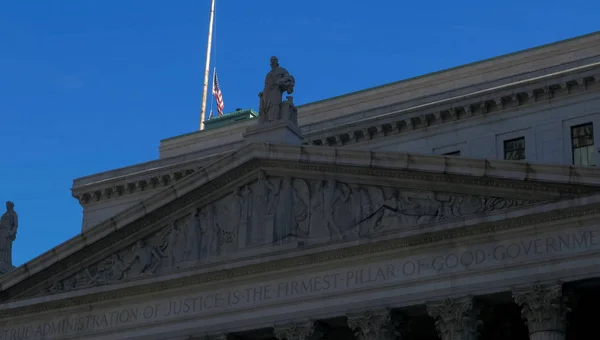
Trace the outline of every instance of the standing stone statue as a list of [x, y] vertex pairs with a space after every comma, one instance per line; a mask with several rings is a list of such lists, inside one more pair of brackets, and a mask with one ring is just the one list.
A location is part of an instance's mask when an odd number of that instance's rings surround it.
[[292, 95], [295, 84], [295, 78], [289, 74], [287, 70], [279, 66], [277, 57], [273, 56], [270, 60], [271, 71], [266, 75], [264, 88], [263, 92], [259, 93], [260, 100], [259, 111], [259, 124], [263, 124], [268, 122], [280, 120], [296, 120], [296, 110], [293, 104], [293, 98], [289, 95], [284, 103], [281, 99], [284, 92]]
[[18, 216], [14, 208], [14, 203], [9, 201], [6, 204], [6, 211], [0, 218], [0, 274], [12, 269], [12, 244], [16, 237], [18, 225]]

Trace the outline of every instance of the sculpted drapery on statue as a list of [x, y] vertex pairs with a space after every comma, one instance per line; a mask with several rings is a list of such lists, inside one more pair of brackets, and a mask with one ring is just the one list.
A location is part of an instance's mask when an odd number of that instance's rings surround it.
[[266, 75], [263, 92], [259, 93], [260, 100], [259, 111], [259, 123], [262, 124], [273, 121], [282, 120], [289, 120], [296, 121], [295, 110], [292, 97], [288, 96], [285, 102], [282, 101], [282, 96], [284, 92], [291, 94], [294, 92], [295, 80], [286, 69], [279, 66], [278, 58], [274, 56], [270, 58], [271, 71]]
[[6, 211], [0, 218], [0, 263], [7, 263], [8, 265], [12, 265], [12, 244], [16, 237], [17, 230], [18, 226], [18, 217], [16, 212], [14, 209], [14, 203], [10, 202], [6, 202]]

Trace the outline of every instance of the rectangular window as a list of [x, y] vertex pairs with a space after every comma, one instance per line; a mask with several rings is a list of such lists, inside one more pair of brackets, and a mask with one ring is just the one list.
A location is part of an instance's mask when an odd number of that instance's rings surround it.
[[442, 155], [451, 156], [460, 156], [460, 149], [459, 151], [455, 151], [447, 153], [442, 154]]
[[504, 141], [504, 160], [521, 160], [525, 159], [525, 137], [520, 137], [518, 138], [512, 139]]
[[571, 127], [572, 151], [574, 165], [595, 166], [594, 153], [593, 123], [587, 123], [585, 124], [579, 125]]

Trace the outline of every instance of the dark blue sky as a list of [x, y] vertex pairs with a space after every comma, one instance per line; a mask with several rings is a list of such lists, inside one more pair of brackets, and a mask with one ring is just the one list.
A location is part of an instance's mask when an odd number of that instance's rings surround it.
[[[210, 0], [3, 0], [0, 4], [0, 144], [3, 148], [0, 164], [0, 201], [13, 200], [20, 217], [20, 227], [14, 247], [14, 263], [19, 265], [77, 234], [81, 226], [81, 208], [69, 192], [74, 178], [158, 158], [158, 140], [196, 130], [198, 126]], [[255, 108], [271, 55], [278, 55], [281, 64], [296, 77], [295, 102], [302, 104], [592, 32], [599, 29], [600, 2], [591, 0], [489, 1], [307, 0], [297, 1], [249, 0], [217, 0], [213, 61], [216, 65], [227, 111], [237, 108]]]

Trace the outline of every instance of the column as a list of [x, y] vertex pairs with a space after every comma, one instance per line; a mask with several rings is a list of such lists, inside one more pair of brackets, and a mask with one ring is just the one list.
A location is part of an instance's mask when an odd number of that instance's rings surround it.
[[323, 338], [323, 329], [321, 325], [316, 322], [312, 321], [304, 321], [306, 322], [295, 323], [295, 322], [279, 325], [274, 325], [274, 333], [276, 338], [280, 340], [319, 340]]
[[354, 332], [357, 340], [391, 340], [396, 338], [399, 334], [397, 325], [395, 321], [392, 317], [391, 310], [386, 308], [387, 309], [371, 310], [359, 313], [351, 314], [347, 315], [347, 324]]
[[521, 314], [527, 325], [529, 332], [529, 336], [531, 340], [564, 340], [566, 327], [566, 313], [570, 311], [566, 305], [563, 295], [561, 282], [550, 285], [544, 285], [536, 284], [513, 290], [513, 296], [514, 300], [521, 308]]
[[441, 340], [474, 340], [478, 338], [477, 328], [483, 323], [477, 319], [479, 311], [474, 307], [473, 298], [469, 296], [462, 298], [448, 299], [442, 301], [432, 302], [427, 304], [427, 309], [428, 313], [435, 321], [435, 327]]

